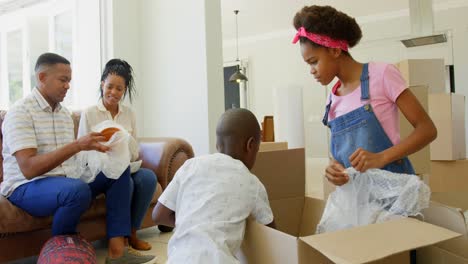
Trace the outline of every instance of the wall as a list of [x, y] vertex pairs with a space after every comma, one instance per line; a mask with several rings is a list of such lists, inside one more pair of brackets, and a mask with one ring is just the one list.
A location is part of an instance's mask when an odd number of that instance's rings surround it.
[[121, 0], [112, 2], [113, 8], [113, 35], [114, 45], [113, 55], [127, 59], [135, 66], [135, 70], [138, 74], [136, 80], [139, 93], [135, 102], [140, 132], [139, 137], [180, 137], [190, 141], [197, 155], [215, 151], [215, 139], [214, 135], [216, 123], [224, 108], [224, 99], [222, 67], [222, 54], [220, 6], [219, 1], [200, 0], [181, 3], [177, 2], [144, 0], [136, 1]]
[[141, 83], [142, 77], [140, 43], [141, 26], [142, 22], [140, 16], [140, 0], [123, 0], [113, 1], [109, 0], [103, 8], [106, 8], [104, 16], [109, 16], [109, 20], [105, 27], [102, 38], [108, 38], [109, 45], [104, 48], [103, 52], [102, 68], [104, 68], [106, 62], [113, 58], [120, 58], [126, 60], [133, 68], [136, 95], [132, 104], [127, 99], [126, 104], [131, 106], [137, 114], [137, 134], [142, 137], [145, 133], [145, 115], [144, 111], [145, 103], [144, 97], [146, 86]]
[[100, 18], [99, 1], [91, 0], [75, 0], [75, 14], [74, 33], [73, 60], [72, 64], [73, 76], [73, 88], [74, 92], [73, 109], [82, 109], [91, 105], [96, 104], [99, 96], [99, 90], [101, 68], [100, 49], [100, 29], [99, 24]]

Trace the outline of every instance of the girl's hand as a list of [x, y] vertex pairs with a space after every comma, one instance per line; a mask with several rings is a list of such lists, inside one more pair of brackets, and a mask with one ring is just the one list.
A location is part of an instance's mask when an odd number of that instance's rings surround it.
[[382, 153], [373, 153], [365, 150], [361, 148], [358, 148], [349, 158], [351, 164], [356, 170], [360, 172], [364, 172], [368, 169], [373, 168], [381, 168], [385, 166], [386, 162]]
[[335, 160], [332, 160], [329, 165], [326, 169], [326, 173], [325, 175], [328, 181], [337, 186], [341, 186], [349, 181], [349, 178], [345, 171], [345, 170], [344, 166], [339, 163]]

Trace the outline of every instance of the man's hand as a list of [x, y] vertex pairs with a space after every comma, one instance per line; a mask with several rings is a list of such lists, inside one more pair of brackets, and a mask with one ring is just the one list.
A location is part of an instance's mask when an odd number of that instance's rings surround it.
[[51, 152], [42, 154], [38, 154], [36, 148], [23, 149], [18, 151], [13, 154], [16, 158], [21, 171], [26, 179], [31, 179], [45, 174], [52, 170], [77, 153], [83, 150], [96, 150], [102, 152], [108, 151], [109, 147], [100, 144], [99, 141], [103, 141], [104, 137], [99, 133], [91, 133], [82, 137], [77, 140]]
[[358, 148], [349, 158], [351, 164], [356, 170], [360, 172], [364, 172], [368, 169], [373, 168], [381, 168], [385, 166], [386, 164], [383, 153], [373, 153], [365, 150], [361, 148]]
[[105, 141], [105, 137], [100, 134], [102, 133], [93, 132], [78, 139], [77, 138], [77, 143], [79, 147], [80, 151], [87, 150], [95, 150], [101, 152], [105, 152], [109, 150], [109, 146], [105, 146], [98, 142], [103, 142]]
[[346, 174], [345, 169], [340, 163], [335, 160], [332, 160], [329, 165], [326, 169], [326, 175], [325, 175], [328, 181], [337, 186], [341, 186], [349, 181], [349, 176]]

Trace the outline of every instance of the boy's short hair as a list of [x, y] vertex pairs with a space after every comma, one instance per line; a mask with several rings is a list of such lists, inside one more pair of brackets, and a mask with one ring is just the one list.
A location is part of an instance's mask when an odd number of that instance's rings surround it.
[[217, 127], [216, 132], [218, 139], [226, 137], [230, 138], [230, 142], [233, 144], [238, 144], [238, 141], [248, 140], [248, 138], [253, 137], [256, 141], [260, 141], [260, 127], [256, 118], [254, 114], [250, 111], [246, 109], [240, 108], [232, 109], [225, 112], [221, 117], [218, 123]]

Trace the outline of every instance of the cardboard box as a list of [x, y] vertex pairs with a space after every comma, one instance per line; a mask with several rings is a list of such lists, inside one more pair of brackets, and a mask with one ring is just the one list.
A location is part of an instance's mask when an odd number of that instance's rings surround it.
[[424, 176], [426, 177], [425, 181], [430, 187], [432, 192], [458, 192], [463, 191], [468, 192], [468, 160], [459, 160], [455, 161], [431, 161], [431, 173]]
[[429, 95], [429, 114], [436, 126], [438, 131], [438, 137], [430, 144], [430, 156], [432, 160], [451, 160], [466, 159], [465, 130], [465, 99], [464, 95], [454, 94], [437, 93]]
[[305, 180], [305, 156], [304, 149], [290, 149], [281, 151], [262, 152], [258, 154], [256, 163], [252, 171], [266, 187], [277, 226], [277, 230], [259, 224], [252, 220], [247, 222], [245, 237], [242, 247], [244, 258], [248, 263], [290, 264], [321, 263], [409, 263], [409, 250], [429, 245], [459, 236], [455, 232], [413, 219], [406, 218], [372, 225], [323, 234], [314, 235], [316, 226], [320, 219], [325, 205], [325, 201], [304, 196], [305, 192], [304, 184]]
[[468, 210], [468, 192], [449, 192], [445, 193], [433, 193], [431, 199], [432, 199], [431, 206], [423, 211], [424, 220], [429, 223], [440, 226], [458, 233], [462, 234], [462, 236], [427, 247], [422, 250], [418, 250], [418, 263], [425, 264], [468, 264], [468, 234], [467, 223], [463, 213], [464, 211]]
[[288, 143], [286, 142], [261, 142], [260, 145], [259, 150], [260, 152], [267, 151], [284, 150], [288, 149]]
[[408, 59], [395, 64], [400, 71], [403, 77], [407, 82], [409, 86], [422, 85], [428, 85], [430, 93], [440, 93], [449, 92], [449, 88], [446, 87], [445, 76], [445, 64], [443, 59]]
[[[415, 170], [416, 174], [420, 175], [430, 173], [430, 148], [431, 147], [427, 146], [419, 151], [409, 156], [409, 158]], [[417, 97], [424, 109], [428, 112], [429, 108], [429, 95], [427, 86], [423, 85], [424, 86], [410, 86], [409, 88], [413, 94]], [[399, 110], [400, 128], [400, 137], [402, 140], [407, 137], [413, 132], [414, 128], [409, 122], [403, 114]]]

